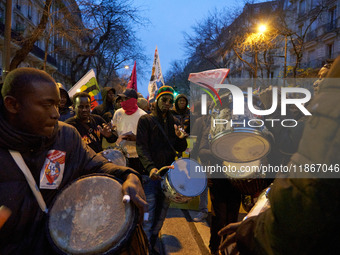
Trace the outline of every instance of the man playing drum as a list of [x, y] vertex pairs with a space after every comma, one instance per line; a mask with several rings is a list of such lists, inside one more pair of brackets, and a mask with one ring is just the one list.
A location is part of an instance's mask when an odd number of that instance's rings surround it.
[[[11, 214], [0, 230], [0, 254], [56, 254], [46, 238], [46, 215], [43, 204], [48, 208], [56, 197], [59, 191], [76, 179], [81, 176], [93, 173], [108, 173], [124, 181], [122, 189], [124, 194], [128, 194], [141, 211], [148, 209], [141, 183], [136, 172], [130, 168], [117, 166], [107, 161], [102, 157], [98, 155], [84, 143], [76, 129], [69, 125], [58, 121], [59, 116], [58, 107], [60, 100], [59, 90], [53, 78], [45, 72], [32, 68], [19, 68], [8, 74], [2, 88], [0, 123], [0, 155], [1, 159], [0, 176], [0, 204], [9, 208]], [[22, 165], [18, 166], [10, 155], [14, 153], [21, 155], [29, 170]], [[32, 179], [37, 185], [30, 186]]]
[[[152, 114], [148, 114], [141, 116], [138, 123], [136, 144], [139, 157], [145, 169], [149, 173], [149, 177], [145, 176], [144, 188], [149, 206], [149, 220], [143, 226], [150, 243], [152, 249], [154, 248], [159, 232], [165, 219], [170, 202], [165, 197], [161, 188], [161, 178], [157, 171], [162, 167], [171, 165], [176, 156], [176, 151], [182, 152], [187, 148], [186, 136], [175, 123], [175, 119], [169, 110], [173, 103], [174, 97], [174, 91], [172, 87], [168, 86], [162, 86], [158, 91], [155, 104], [155, 108]], [[152, 253], [157, 253], [153, 249]]]
[[73, 97], [73, 103], [76, 114], [75, 116], [68, 119], [64, 122], [73, 126], [77, 129], [81, 136], [83, 141], [96, 152], [98, 153], [103, 150], [102, 145], [102, 141], [104, 137], [110, 143], [114, 143], [117, 139], [117, 133], [111, 129], [109, 124], [100, 116], [95, 114], [91, 114], [91, 97], [88, 93], [84, 92], [77, 92]]

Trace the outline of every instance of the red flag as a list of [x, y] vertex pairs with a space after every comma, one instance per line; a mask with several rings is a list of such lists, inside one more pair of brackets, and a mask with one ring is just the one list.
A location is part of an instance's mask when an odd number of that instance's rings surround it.
[[134, 89], [137, 93], [137, 82], [136, 67], [136, 62], [135, 60], [134, 65], [130, 79], [130, 80], [127, 85], [127, 89], [128, 88]]

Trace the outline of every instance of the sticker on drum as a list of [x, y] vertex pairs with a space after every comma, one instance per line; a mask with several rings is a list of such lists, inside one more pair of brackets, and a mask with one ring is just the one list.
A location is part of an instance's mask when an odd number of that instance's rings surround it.
[[78, 179], [70, 185], [63, 189], [61, 193], [57, 196], [49, 212], [48, 223], [48, 236], [53, 246], [59, 253], [66, 254], [102, 254], [108, 252], [118, 251], [128, 240], [136, 226], [137, 220], [137, 212], [135, 206], [131, 203], [123, 203], [122, 184], [111, 176], [103, 175], [91, 175]]
[[126, 159], [124, 155], [121, 151], [114, 149], [108, 149], [101, 152], [99, 153], [103, 156], [109, 161], [117, 165], [122, 166], [126, 166]]
[[173, 162], [174, 169], [171, 169], [166, 173], [162, 182], [162, 186], [166, 196], [171, 200], [178, 203], [185, 203], [198, 196], [205, 190], [207, 183], [206, 173], [201, 171], [201, 165], [197, 161], [187, 158], [182, 158]]

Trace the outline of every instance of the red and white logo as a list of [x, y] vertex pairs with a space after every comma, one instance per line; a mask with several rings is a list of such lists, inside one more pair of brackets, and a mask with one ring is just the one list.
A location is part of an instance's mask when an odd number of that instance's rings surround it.
[[43, 189], [54, 189], [58, 188], [62, 180], [64, 171], [65, 164], [65, 160], [66, 152], [61, 151], [57, 150], [50, 150], [48, 153], [42, 169], [41, 168], [40, 179], [40, 188]]

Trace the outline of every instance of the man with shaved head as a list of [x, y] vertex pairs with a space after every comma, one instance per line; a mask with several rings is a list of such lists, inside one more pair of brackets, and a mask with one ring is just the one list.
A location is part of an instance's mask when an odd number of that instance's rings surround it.
[[[142, 213], [147, 206], [138, 173], [130, 168], [114, 165], [98, 155], [84, 143], [76, 129], [69, 125], [58, 121], [59, 116], [58, 107], [60, 100], [59, 88], [52, 77], [45, 72], [32, 68], [20, 68], [8, 73], [1, 90], [0, 110], [0, 156], [1, 160], [0, 173], [0, 206], [10, 209], [10, 215], [0, 230], [0, 254], [55, 254], [46, 237], [46, 211], [39, 201], [38, 196], [33, 194], [38, 192], [31, 188], [23, 173], [10, 153], [16, 152], [20, 153], [32, 176], [48, 209], [60, 189], [66, 186], [79, 177], [93, 173], [109, 173], [124, 181], [123, 186], [123, 193], [129, 195]], [[51, 168], [53, 162], [58, 165], [57, 170]]]

